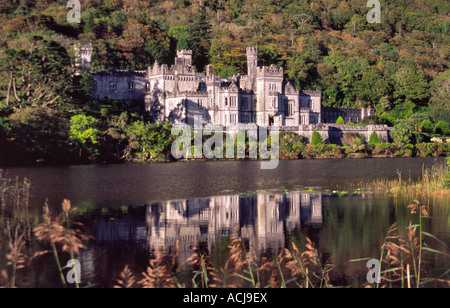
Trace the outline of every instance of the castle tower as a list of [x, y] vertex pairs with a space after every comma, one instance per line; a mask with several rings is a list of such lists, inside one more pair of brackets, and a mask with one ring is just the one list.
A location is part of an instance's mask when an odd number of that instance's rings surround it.
[[92, 59], [93, 48], [92, 44], [86, 45], [85, 45], [78, 44], [74, 46], [75, 58], [75, 73], [76, 75], [80, 75], [83, 71], [90, 71], [91, 67]]
[[255, 85], [256, 73], [258, 65], [258, 48], [256, 47], [248, 47], [246, 51], [247, 55], [247, 58], [248, 76], [246, 88], [250, 90], [255, 90], [254, 85]]
[[192, 58], [193, 54], [191, 50], [179, 50], [181, 51], [177, 51], [177, 56], [175, 60], [175, 65], [188, 66], [192, 66]]

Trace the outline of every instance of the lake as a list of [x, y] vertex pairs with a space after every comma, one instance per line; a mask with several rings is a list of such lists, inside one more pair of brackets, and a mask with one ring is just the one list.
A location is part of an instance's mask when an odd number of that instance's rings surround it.
[[[361, 191], [350, 189], [352, 184], [379, 178], [394, 178], [401, 174], [403, 178], [417, 178], [425, 168], [444, 162], [444, 158], [399, 158], [395, 159], [327, 160], [303, 160], [281, 161], [278, 168], [273, 170], [261, 170], [259, 161], [218, 161], [178, 163], [35, 167], [20, 167], [4, 169], [11, 176], [26, 177], [31, 180], [31, 205], [38, 216], [46, 199], [52, 208], [59, 208], [63, 198], [71, 199], [72, 205], [80, 208], [77, 217], [95, 238], [80, 255], [83, 282], [88, 282], [100, 287], [111, 287], [126, 263], [136, 271], [144, 271], [155, 250], [177, 247], [180, 265], [190, 256], [195, 245], [202, 245], [212, 252], [214, 263], [223, 264], [231, 234], [236, 231], [244, 240], [249, 249], [258, 256], [290, 246], [292, 241], [301, 247], [306, 235], [313, 241], [323, 256], [331, 256], [336, 267], [332, 274], [332, 282], [342, 286], [361, 286], [368, 271], [363, 263], [347, 261], [364, 257], [377, 258], [386, 232], [395, 221], [406, 227], [411, 215], [406, 207], [413, 201], [374, 197]], [[25, 283], [30, 286], [59, 286], [57, 272], [52, 257], [48, 256], [32, 267], [33, 272]], [[438, 214], [427, 223], [428, 231], [450, 245], [450, 208], [438, 200], [431, 205]], [[448, 268], [448, 263], [438, 265]]]

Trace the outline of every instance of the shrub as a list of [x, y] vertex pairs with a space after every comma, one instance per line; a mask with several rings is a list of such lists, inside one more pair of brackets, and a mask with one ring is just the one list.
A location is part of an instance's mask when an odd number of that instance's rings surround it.
[[293, 132], [280, 132], [280, 157], [283, 158], [298, 158], [300, 157], [303, 150], [303, 137]]
[[430, 120], [427, 119], [422, 121], [419, 127], [422, 132], [427, 133], [433, 133], [433, 132], [435, 128], [433, 124]]
[[377, 132], [374, 131], [371, 135], [369, 139], [369, 144], [376, 144], [380, 143], [379, 137]]
[[433, 156], [434, 157], [440, 156], [446, 152], [446, 148], [445, 150], [446, 145], [445, 144], [437, 143], [421, 143], [416, 145], [417, 153], [418, 156], [423, 157]]
[[321, 137], [320, 133], [318, 133], [316, 129], [314, 129], [311, 140], [311, 145], [317, 145], [322, 144], [322, 137]]
[[345, 124], [345, 121], [344, 120], [340, 115], [336, 122], [336, 124]]
[[436, 125], [434, 130], [436, 134], [443, 135], [450, 135], [450, 133], [449, 124], [447, 122], [443, 121], [439, 121]]
[[392, 144], [388, 143], [377, 143], [379, 144], [375, 144], [375, 147], [372, 153], [373, 155], [382, 156], [392, 156], [394, 152], [394, 148]]
[[364, 144], [364, 136], [361, 136], [360, 134], [353, 132], [346, 132], [341, 139], [342, 144], [350, 146], [352, 144]]
[[397, 146], [401, 148], [406, 146], [410, 144], [411, 143], [412, 133], [412, 129], [408, 124], [404, 123], [399, 123], [392, 129], [390, 134], [394, 142]]

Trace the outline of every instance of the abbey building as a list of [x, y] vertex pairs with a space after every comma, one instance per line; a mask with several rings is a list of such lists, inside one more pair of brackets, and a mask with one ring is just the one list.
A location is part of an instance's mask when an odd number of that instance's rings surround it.
[[130, 105], [143, 103], [145, 110], [156, 121], [171, 121], [175, 123], [183, 122], [190, 125], [194, 125], [194, 117], [201, 116], [205, 124], [209, 123], [224, 125], [235, 123], [254, 123], [259, 126], [279, 126], [292, 127], [296, 126], [322, 123], [321, 114], [321, 91], [308, 90], [298, 91], [290, 81], [285, 80], [282, 68], [272, 65], [268, 67], [258, 65], [258, 49], [250, 46], [247, 50], [247, 75], [241, 76], [234, 76], [228, 79], [224, 79], [214, 74], [212, 65], [208, 65], [205, 72], [198, 72], [192, 62], [192, 52], [185, 50], [178, 51], [174, 65], [170, 66], [156, 62], [145, 71], [127, 71], [109, 70], [94, 74], [96, 84], [93, 96], [98, 99], [108, 98], [123, 101]]

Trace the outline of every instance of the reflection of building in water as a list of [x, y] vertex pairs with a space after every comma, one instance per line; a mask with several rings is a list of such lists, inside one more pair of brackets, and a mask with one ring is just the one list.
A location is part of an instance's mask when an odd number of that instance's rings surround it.
[[210, 249], [216, 243], [221, 242], [223, 238], [228, 236], [237, 228], [241, 237], [248, 241], [250, 249], [262, 251], [268, 248], [276, 249], [284, 246], [286, 235], [295, 233], [302, 223], [308, 224], [312, 223], [317, 224], [322, 222], [322, 202], [321, 195], [312, 195], [308, 193], [282, 195], [262, 194], [250, 196], [222, 196], [182, 201], [171, 201], [147, 207], [147, 213], [146, 217], [149, 230], [148, 238], [150, 247], [154, 249], [164, 247], [177, 246], [180, 257], [187, 258], [192, 252], [192, 248], [196, 242], [205, 242]]
[[249, 245], [250, 249], [261, 252], [269, 248], [276, 249], [285, 245], [285, 238], [291, 234], [295, 234], [302, 224], [322, 224], [322, 196], [308, 193], [294, 193], [290, 194], [271, 194], [218, 196], [188, 200], [172, 201], [154, 204], [146, 207], [144, 222], [142, 216], [128, 214], [119, 220], [98, 222], [96, 237], [98, 241], [116, 242], [121, 241], [132, 241], [142, 244], [146, 242], [150, 249], [177, 247], [181, 261], [191, 255], [193, 246], [197, 243], [205, 243], [211, 251], [215, 243], [221, 242], [224, 237], [228, 237], [237, 229], [240, 235]]

